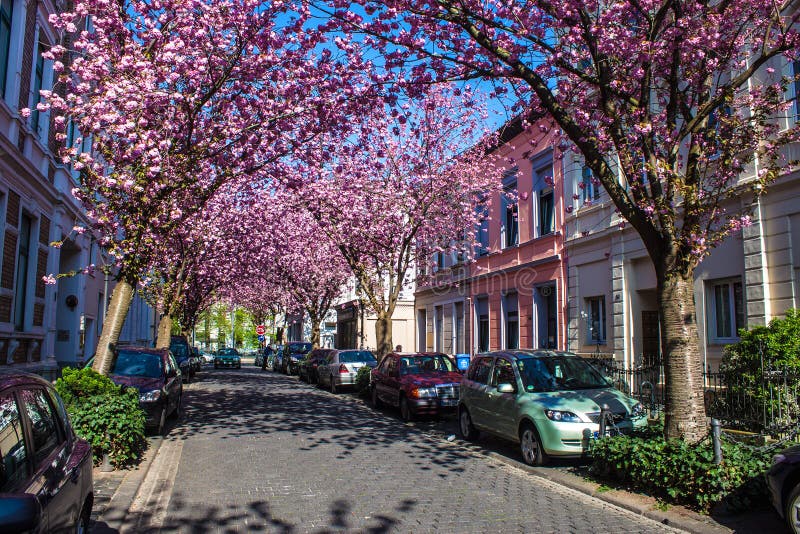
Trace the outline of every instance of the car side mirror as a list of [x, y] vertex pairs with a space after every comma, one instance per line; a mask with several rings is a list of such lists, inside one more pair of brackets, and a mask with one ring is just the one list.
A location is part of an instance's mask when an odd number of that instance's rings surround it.
[[500, 393], [515, 393], [516, 389], [512, 384], [508, 383], [502, 383], [497, 386], [497, 391]]
[[40, 503], [36, 496], [32, 494], [25, 493], [23, 494], [4, 494], [2, 500], [2, 506], [0, 506], [0, 531], [5, 532], [21, 532], [34, 531], [40, 522], [42, 511]]

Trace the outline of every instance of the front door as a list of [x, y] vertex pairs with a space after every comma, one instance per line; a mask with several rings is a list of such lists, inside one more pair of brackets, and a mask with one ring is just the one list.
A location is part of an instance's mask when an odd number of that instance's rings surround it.
[[[513, 440], [516, 435], [516, 417], [515, 413], [518, 390], [517, 381], [512, 364], [509, 360], [499, 357], [495, 362], [486, 396], [486, 412], [494, 432]], [[514, 393], [500, 393], [496, 388], [501, 384], [511, 384], [514, 388]]]
[[659, 311], [642, 311], [642, 364], [647, 367], [653, 365], [658, 361], [658, 357], [660, 353], [660, 340]]

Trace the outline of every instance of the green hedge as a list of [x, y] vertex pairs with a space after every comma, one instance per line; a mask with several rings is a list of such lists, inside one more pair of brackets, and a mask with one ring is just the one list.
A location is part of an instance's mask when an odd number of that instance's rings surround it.
[[109, 454], [112, 464], [118, 468], [138, 462], [147, 445], [145, 434], [145, 415], [139, 405], [139, 393], [135, 388], [123, 389], [116, 385], [108, 378], [89, 368], [79, 370], [75, 369], [65, 368], [61, 378], [56, 381], [55, 388], [63, 400], [72, 422], [76, 434], [92, 443], [95, 462], [99, 464], [105, 452]]
[[356, 393], [361, 396], [365, 396], [369, 394], [370, 379], [372, 367], [365, 365], [360, 367], [355, 378], [354, 388]]
[[609, 437], [596, 441], [592, 447], [592, 463], [590, 471], [593, 475], [605, 480], [610, 480], [649, 494], [665, 502], [685, 505], [705, 512], [723, 501], [731, 510], [743, 510], [757, 503], [765, 502], [768, 497], [764, 474], [771, 462], [771, 452], [759, 452], [741, 445], [723, 442], [723, 462], [717, 466], [713, 461], [713, 449], [709, 439], [693, 446], [681, 440], [666, 441], [657, 427], [633, 435]]

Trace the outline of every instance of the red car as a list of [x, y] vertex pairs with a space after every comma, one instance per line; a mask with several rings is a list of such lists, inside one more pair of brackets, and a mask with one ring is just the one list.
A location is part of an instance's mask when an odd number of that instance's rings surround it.
[[380, 365], [371, 372], [371, 393], [373, 405], [378, 407], [384, 404], [399, 407], [402, 419], [408, 421], [419, 415], [434, 415], [454, 412], [457, 407], [462, 376], [457, 370], [456, 366], [447, 355], [439, 353], [422, 353], [408, 354], [390, 353], [383, 358]]

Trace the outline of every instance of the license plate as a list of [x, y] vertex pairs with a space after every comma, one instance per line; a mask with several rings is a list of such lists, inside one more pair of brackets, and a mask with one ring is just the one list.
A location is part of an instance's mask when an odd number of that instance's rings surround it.
[[456, 406], [457, 404], [457, 399], [442, 399], [441, 403], [443, 407], [444, 406]]

